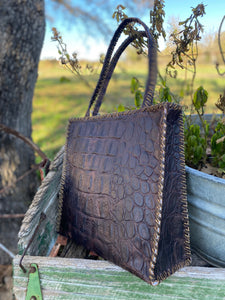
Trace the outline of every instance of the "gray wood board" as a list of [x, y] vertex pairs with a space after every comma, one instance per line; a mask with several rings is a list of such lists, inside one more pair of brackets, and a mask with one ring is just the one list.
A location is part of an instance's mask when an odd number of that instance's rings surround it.
[[[143, 281], [130, 273], [106, 261], [100, 261], [70, 258], [56, 258], [32, 256], [25, 256], [24, 261], [24, 265], [28, 268], [31, 263], [37, 263], [39, 269], [42, 291], [44, 300], [62, 299], [66, 300], [75, 299], [168, 299], [194, 299], [198, 300], [213, 299], [225, 299], [225, 269], [216, 268], [194, 267], [186, 267], [180, 270], [157, 286], [153, 287]], [[25, 298], [28, 281], [28, 275], [23, 273], [19, 266], [19, 262], [20, 256], [16, 256], [13, 262], [14, 270], [14, 292], [16, 299], [21, 300]]]

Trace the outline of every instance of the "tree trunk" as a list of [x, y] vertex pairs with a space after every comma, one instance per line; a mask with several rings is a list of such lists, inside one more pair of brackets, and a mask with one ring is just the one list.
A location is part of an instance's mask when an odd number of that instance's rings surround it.
[[[0, 7], [0, 34], [1, 38], [0, 55], [0, 123], [1, 123], [18, 131], [25, 136], [31, 138], [32, 127], [31, 126], [32, 101], [35, 83], [37, 78], [37, 69], [44, 37], [45, 27], [44, 0], [1, 0]], [[17, 235], [21, 223], [21, 219], [5, 219], [1, 218], [1, 214], [24, 213], [32, 199], [37, 187], [37, 177], [35, 171], [28, 176], [16, 183], [13, 188], [0, 193], [0, 242], [9, 249], [15, 253], [17, 252]], [[31, 168], [34, 163], [34, 155], [33, 150], [22, 141], [0, 131], [0, 190], [13, 182]], [[10, 258], [0, 248], [0, 264], [5, 264], [10, 262]]]

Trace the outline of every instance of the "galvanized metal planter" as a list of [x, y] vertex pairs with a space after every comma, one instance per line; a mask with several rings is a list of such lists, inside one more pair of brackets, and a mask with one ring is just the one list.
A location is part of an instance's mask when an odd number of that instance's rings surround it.
[[186, 166], [188, 200], [190, 225], [191, 247], [199, 256], [214, 266], [225, 267], [225, 180], [196, 170]]
[[[187, 188], [189, 211], [191, 242], [192, 249], [196, 252], [196, 254], [214, 266], [225, 267], [225, 180], [196, 170], [186, 166]], [[203, 117], [209, 123], [214, 122], [215, 125], [216, 119], [221, 118], [221, 115], [207, 114]], [[201, 123], [198, 115], [192, 115], [191, 118], [192, 122], [201, 126]]]

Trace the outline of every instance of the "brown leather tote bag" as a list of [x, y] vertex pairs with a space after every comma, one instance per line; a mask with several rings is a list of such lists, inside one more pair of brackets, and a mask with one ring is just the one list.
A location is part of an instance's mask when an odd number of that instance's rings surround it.
[[[153, 285], [157, 284], [183, 266], [190, 263], [189, 225], [186, 192], [183, 126], [182, 110], [179, 105], [170, 103], [152, 104], [157, 74], [156, 46], [147, 26], [140, 20], [136, 18], [128, 18], [122, 22], [116, 31], [108, 50], [99, 80], [91, 100], [85, 118], [70, 119], [68, 127], [59, 205], [58, 227], [59, 233], [72, 239], [102, 257], [120, 266]], [[136, 37], [128, 37], [118, 49], [112, 59], [112, 52], [125, 25], [136, 22], [142, 25], [145, 31], [138, 34], [148, 37], [148, 58], [149, 70], [142, 109], [104, 115], [97, 115], [108, 83], [120, 54]], [[93, 116], [89, 116], [91, 107], [95, 103]]]

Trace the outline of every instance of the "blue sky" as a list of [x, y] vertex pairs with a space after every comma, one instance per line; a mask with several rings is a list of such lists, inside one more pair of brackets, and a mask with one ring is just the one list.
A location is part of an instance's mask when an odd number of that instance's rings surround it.
[[[105, 53], [107, 49], [107, 45], [111, 39], [111, 35], [107, 41], [98, 39], [96, 42], [95, 37], [80, 34], [75, 25], [73, 26], [59, 19], [59, 21], [47, 21], [45, 38], [41, 56], [41, 59], [50, 58], [54, 58], [58, 59], [57, 43], [51, 41], [51, 28], [56, 27], [62, 34], [63, 38], [67, 45], [70, 53], [74, 51], [78, 53], [78, 58], [93, 60], [98, 59], [101, 53]], [[191, 7], [195, 7], [199, 4], [202, 3], [206, 5], [206, 15], [200, 19], [203, 25], [206, 33], [216, 33], [223, 16], [225, 15], [225, 0], [207, 0], [203, 1], [195, 0], [165, 0], [165, 10], [166, 14], [165, 21], [165, 30], [168, 26], [168, 21], [173, 17], [178, 18], [183, 21], [191, 15]], [[137, 13], [134, 17], [138, 17], [147, 23], [149, 23], [149, 9], [146, 13], [141, 15]], [[111, 20], [113, 25], [116, 30], [117, 25], [115, 20]], [[115, 5], [122, 4], [122, 1], [118, 1]], [[54, 11], [48, 13], [54, 16]], [[161, 46], [163, 49], [163, 42]]]

